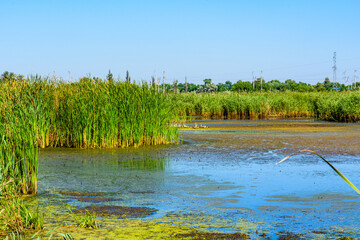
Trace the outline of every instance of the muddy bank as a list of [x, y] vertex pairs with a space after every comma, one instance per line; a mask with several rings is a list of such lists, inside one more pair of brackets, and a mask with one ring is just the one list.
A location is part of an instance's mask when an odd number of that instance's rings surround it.
[[[228, 151], [234, 149], [240, 149], [251, 152], [256, 151], [271, 150], [282, 151], [287, 154], [305, 148], [322, 151], [321, 152], [327, 154], [350, 154], [355, 155], [360, 154], [360, 128], [358, 124], [331, 123], [322, 121], [306, 120], [293, 121], [279, 120], [245, 121], [205, 121], [207, 128], [202, 129], [182, 128], [186, 140], [187, 137], [196, 142], [206, 142], [208, 146], [221, 150]], [[204, 143], [204, 147], [198, 150], [210, 151]]]

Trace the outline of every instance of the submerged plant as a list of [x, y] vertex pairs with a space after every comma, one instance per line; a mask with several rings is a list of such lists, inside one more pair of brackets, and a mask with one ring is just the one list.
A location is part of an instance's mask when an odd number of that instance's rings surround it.
[[354, 185], [337, 169], [329, 162], [323, 157], [319, 154], [314, 151], [306, 149], [303, 149], [288, 156], [283, 159], [276, 164], [279, 164], [285, 161], [291, 157], [300, 153], [305, 152], [309, 152], [319, 157], [333, 169], [346, 183], [350, 186], [359, 194], [360, 194], [360, 192], [358, 188]]

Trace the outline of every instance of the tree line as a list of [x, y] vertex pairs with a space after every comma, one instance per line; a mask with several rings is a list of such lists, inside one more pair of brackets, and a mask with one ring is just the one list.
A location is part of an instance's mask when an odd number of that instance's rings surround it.
[[[342, 84], [338, 82], [331, 82], [329, 78], [326, 77], [324, 81], [313, 85], [299, 81], [288, 79], [283, 82], [276, 80], [272, 80], [267, 82], [262, 78], [258, 78], [252, 82], [239, 80], [233, 84], [231, 81], [225, 81], [225, 83], [220, 83], [216, 84], [212, 82], [212, 79], [208, 78], [203, 80], [203, 84], [197, 84], [188, 82], [180, 83], [175, 79], [172, 84], [166, 83], [163, 84], [159, 83], [157, 84], [154, 77], [149, 83], [152, 87], [156, 87], [160, 90], [167, 93], [183, 93], [187, 92], [192, 93], [201, 93], [224, 92], [228, 91], [235, 92], [275, 92], [277, 91], [282, 92], [286, 91], [305, 92], [337, 91], [359, 90], [360, 82], [358, 82], [348, 85]], [[19, 80], [19, 81], [27, 79], [23, 75], [19, 75], [6, 71], [0, 76], [0, 82]], [[105, 79], [110, 82], [116, 81], [115, 80], [110, 70]], [[101, 80], [100, 78], [96, 77], [91, 78], [90, 76], [81, 78], [78, 80]], [[124, 82], [131, 83], [131, 78], [127, 70]]]
[[286, 91], [307, 92], [335, 91], [359, 90], [360, 83], [358, 82], [354, 84], [348, 85], [342, 84], [338, 82], [331, 82], [329, 78], [325, 78], [324, 82], [319, 82], [315, 85], [302, 82], [296, 82], [295, 80], [289, 79], [283, 82], [277, 80], [273, 80], [266, 82], [264, 79], [258, 78], [254, 82], [244, 81], [240, 80], [234, 83], [230, 81], [226, 81], [225, 83], [220, 83], [216, 84], [212, 82], [212, 79], [203, 79], [204, 84], [182, 83], [176, 84], [178, 83], [174, 82], [173, 86], [169, 84], [165, 84], [166, 92], [194, 92], [198, 93], [205, 92], [224, 92], [228, 91], [237, 92], [275, 92], [277, 91], [282, 92]]

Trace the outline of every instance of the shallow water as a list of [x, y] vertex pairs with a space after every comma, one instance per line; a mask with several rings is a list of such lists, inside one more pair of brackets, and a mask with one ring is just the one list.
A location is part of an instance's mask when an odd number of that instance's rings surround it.
[[[239, 121], [199, 121], [208, 128], [201, 129], [182, 129], [181, 134], [183, 140], [182, 144], [145, 147], [137, 149], [86, 150], [78, 149], [42, 149], [39, 158], [39, 200], [42, 205], [65, 203], [74, 208], [105, 205], [118, 206], [148, 207], [158, 210], [144, 220], [164, 223], [178, 221], [181, 225], [194, 227], [201, 230], [224, 232], [246, 232], [253, 238], [261, 238], [261, 232], [272, 239], [278, 237], [280, 232], [289, 232], [303, 234], [308, 238], [318, 238], [340, 236], [359, 237], [360, 196], [316, 156], [307, 154], [295, 156], [280, 165], [275, 164], [289, 154], [304, 148], [315, 150], [327, 159], [357, 186], [360, 186], [359, 172], [360, 168], [360, 126], [356, 124], [341, 124], [310, 120], [243, 120]], [[103, 198], [112, 200], [103, 202], [82, 201], [78, 197], [59, 193], [63, 191], [90, 192], [104, 192]], [[113, 220], [108, 226], [115, 228], [122, 220]]]

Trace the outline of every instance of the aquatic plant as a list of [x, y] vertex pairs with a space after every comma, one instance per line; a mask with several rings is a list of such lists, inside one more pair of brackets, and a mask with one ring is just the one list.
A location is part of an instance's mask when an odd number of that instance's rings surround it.
[[21, 233], [17, 232], [12, 232], [6, 236], [4, 240], [20, 240], [25, 239]]
[[78, 227], [89, 229], [96, 229], [100, 227], [97, 223], [95, 214], [90, 214], [89, 211], [85, 210], [83, 214], [79, 217], [76, 217], [74, 213], [72, 211], [71, 213], [76, 222]]
[[62, 234], [64, 233], [59, 233], [57, 234], [63, 237], [63, 240], [72, 240], [75, 238], [71, 237], [73, 236], [68, 233]]
[[[39, 231], [37, 232], [33, 235], [29, 237], [30, 236], [27, 236], [23, 233], [21, 233], [17, 231], [13, 232], [12, 232], [7, 235], [4, 240], [17, 240], [34, 239], [38, 240], [42, 239], [38, 236], [40, 232]], [[73, 237], [68, 233], [56, 233], [64, 240], [73, 240]], [[56, 230], [58, 228], [56, 228], [47, 232], [47, 233], [43, 235], [46, 239], [50, 240], [52, 239], [54, 235], [52, 232]]]
[[28, 209], [28, 205], [27, 207], [21, 198], [12, 195], [7, 193], [2, 195], [0, 199], [1, 214], [0, 215], [0, 230], [5, 231], [18, 232], [19, 234], [23, 233], [26, 229], [39, 230], [43, 229], [43, 217], [38, 211], [34, 212]]
[[278, 164], [279, 164], [285, 161], [291, 157], [300, 153], [305, 152], [309, 152], [319, 157], [320, 158], [332, 168], [343, 180], [359, 194], [360, 194], [360, 192], [357, 187], [350, 182], [350, 180], [349, 180], [337, 169], [329, 162], [323, 157], [319, 154], [314, 151], [306, 149], [303, 149], [286, 157], [277, 163]]

